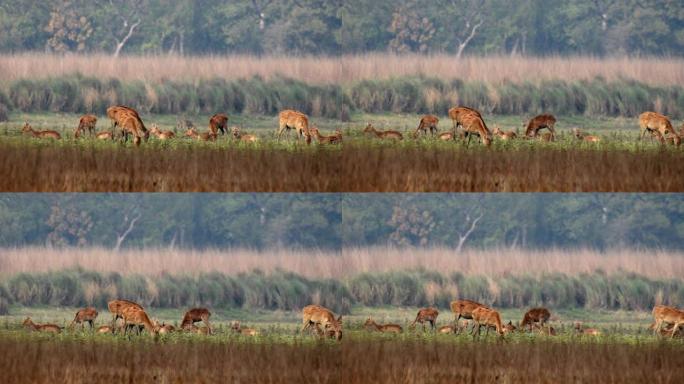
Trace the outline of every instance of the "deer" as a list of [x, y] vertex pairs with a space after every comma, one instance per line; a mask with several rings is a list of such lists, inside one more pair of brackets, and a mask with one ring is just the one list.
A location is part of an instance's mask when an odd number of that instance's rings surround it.
[[178, 131], [185, 131], [191, 128], [194, 128], [195, 126], [193, 122], [184, 118], [182, 118], [178, 116], [176, 119], [176, 127]]
[[453, 107], [448, 110], [448, 114], [453, 124], [453, 130], [456, 131], [458, 126], [462, 126], [462, 117], [467, 114], [474, 114], [480, 117], [482, 117], [479, 111], [472, 108], [460, 106], [461, 107]]
[[498, 125], [495, 125], [493, 132], [494, 135], [498, 136], [501, 140], [506, 141], [512, 140], [517, 138], [517, 134], [513, 131], [505, 131], [507, 132], [502, 131]]
[[337, 144], [341, 143], [342, 139], [341, 132], [337, 131], [334, 135], [326, 136], [321, 135], [320, 131], [317, 127], [313, 127], [309, 130], [317, 140], [320, 145], [331, 144]]
[[277, 133], [277, 139], [280, 140], [282, 133], [286, 130], [289, 135], [289, 129], [294, 129], [297, 134], [297, 141], [299, 141], [301, 136], [304, 136], [307, 144], [311, 144], [311, 135], [309, 131], [309, 123], [308, 118], [305, 114], [295, 110], [291, 110], [287, 109], [280, 112], [279, 115], [279, 127]]
[[[649, 325], [649, 329], [654, 331], [654, 333], [657, 333], [662, 336], [666, 336], [671, 335], [672, 332], [674, 327], [673, 324], [667, 324], [658, 331], [656, 331], [657, 324], [658, 323], [654, 322]], [[680, 338], [684, 337], [684, 334], [680, 333], [676, 337]]]
[[32, 137], [39, 138], [47, 138], [57, 140], [61, 140], [61, 135], [57, 131], [51, 130], [38, 131], [34, 130], [28, 122], [26, 122], [22, 128], [22, 133], [28, 133], [32, 135]]
[[247, 328], [241, 327], [240, 321], [235, 321], [231, 322], [231, 330], [236, 333], [239, 334], [247, 336], [257, 336], [259, 333], [256, 329], [252, 328]]
[[32, 321], [30, 317], [27, 317], [22, 324], [23, 326], [31, 331], [43, 332], [50, 333], [54, 333], [58, 334], [61, 333], [61, 327], [54, 324], [37, 324]]
[[176, 329], [173, 325], [164, 323], [160, 324], [155, 320], [153, 323], [159, 334], [168, 334], [172, 333], [176, 331]]
[[147, 314], [143, 309], [133, 306], [127, 306], [122, 308], [121, 314], [124, 321], [124, 335], [128, 333], [129, 327], [134, 326], [140, 334], [140, 327], [142, 327], [149, 332], [151, 336], [155, 336], [158, 334], [158, 330], [152, 322]]
[[236, 126], [232, 127], [232, 134], [234, 138], [240, 141], [244, 142], [248, 142], [255, 143], [258, 141], [258, 137], [256, 135], [252, 134], [244, 134], [242, 133], [240, 128]]
[[676, 308], [668, 306], [662, 305], [657, 305], [653, 308], [652, 312], [656, 325], [654, 330], [654, 334], [657, 334], [661, 329], [664, 324], [672, 324], [672, 329], [671, 338], [673, 338], [678, 331], [680, 326], [684, 325], [684, 312]]
[[191, 325], [194, 325], [194, 323], [201, 321], [205, 324], [211, 335], [211, 327], [209, 322], [209, 318], [211, 314], [209, 310], [205, 308], [192, 308], [186, 312], [182, 320], [181, 324], [181, 328], [184, 329]]
[[382, 139], [399, 140], [403, 140], [403, 136], [400, 132], [392, 130], [383, 131], [379, 131], [374, 128], [371, 123], [368, 123], [366, 127], [363, 132], [366, 133], [370, 133], [374, 134], [377, 138]]
[[438, 328], [438, 332], [444, 334], [451, 334], [449, 333], [457, 334], [467, 328], [468, 324], [468, 320], [463, 321], [465, 322], [455, 322], [454, 324], [450, 324], [442, 326]]
[[538, 140], [542, 142], [554, 142], [555, 140], [555, 138], [553, 134], [549, 132], [546, 132], [539, 136], [537, 136]]
[[185, 132], [185, 137], [190, 137], [197, 140], [206, 142], [208, 141], [213, 142], [217, 140], [217, 135], [211, 132], [208, 132], [198, 133], [195, 128], [191, 128]]
[[317, 328], [321, 326], [324, 328], [326, 333], [333, 332], [335, 337], [339, 342], [342, 338], [342, 317], [341, 315], [336, 319], [332, 311], [324, 307], [317, 305], [309, 305], [302, 308], [303, 325], [300, 332], [303, 332], [312, 327]]
[[601, 141], [600, 137], [591, 135], [587, 135], [583, 134], [579, 128], [574, 128], [573, 131], [574, 136], [579, 140], [587, 142], [592, 142], [597, 143]]
[[[454, 132], [444, 132], [437, 135], [438, 139], [442, 141], [449, 141], [456, 140], [457, 134]], [[463, 135], [460, 135], [461, 138], [463, 138]]]
[[96, 138], [99, 140], [113, 140], [113, 133], [109, 131], [104, 131], [96, 134]]
[[460, 121], [462, 126], [465, 131], [464, 135], [468, 138], [467, 146], [469, 145], [472, 135], [478, 135], [485, 146], [491, 146], [491, 141], [492, 135], [490, 131], [487, 127], [484, 121], [480, 115], [472, 112], [468, 113], [463, 113], [460, 117]]
[[574, 323], [574, 325], [575, 333], [579, 335], [595, 336], [599, 336], [602, 334], [601, 333], [598, 329], [594, 328], [585, 328], [583, 327], [583, 323], [579, 321], [578, 321]]
[[547, 323], [551, 315], [548, 309], [541, 307], [537, 307], [529, 310], [525, 313], [522, 321], [520, 324], [520, 328], [523, 329], [527, 326], [531, 332], [533, 324], [539, 323], [540, 327], [543, 327], [545, 323]]
[[[486, 331], [486, 335], [487, 337], [490, 327], [494, 328], [501, 338], [504, 336], [505, 332], [501, 322], [500, 314], [495, 310], [483, 306], [475, 308], [472, 312], [472, 317], [474, 322], [477, 327], [477, 335], [480, 336], [481, 327], [485, 325]], [[475, 325], [472, 332], [473, 336], [475, 336]]]
[[97, 116], [90, 114], [82, 115], [79, 120], [79, 124], [74, 132], [74, 137], [79, 138], [81, 134], [85, 134], [86, 130], [88, 130], [89, 135], [92, 136], [96, 128]]
[[419, 310], [413, 322], [409, 326], [410, 329], [415, 329], [416, 323], [420, 323], [423, 327], [423, 331], [425, 331], [425, 323], [428, 322], [433, 330], [435, 329], [435, 325], [439, 312], [436, 308], [428, 307], [430, 308], [423, 308]]
[[664, 115], [654, 112], [644, 112], [639, 116], [640, 132], [639, 140], [642, 140], [646, 132], [649, 132], [655, 135], [662, 144], [665, 144], [666, 136], [670, 134], [675, 145], [679, 146], [681, 142], [681, 137], [674, 129], [670, 120]]
[[115, 329], [111, 326], [107, 325], [104, 325], [97, 328], [96, 332], [100, 334], [107, 334], [105, 333], [113, 334]]
[[175, 137], [175, 133], [173, 131], [169, 130], [163, 131], [158, 128], [157, 124], [153, 124], [151, 128], [150, 129], [150, 133], [154, 135], [159, 139], [161, 140], [165, 140], [170, 139]]
[[134, 302], [126, 300], [119, 299], [117, 300], [113, 300], [108, 302], [108, 308], [109, 312], [113, 314], [112, 324], [112, 328], [115, 328], [116, 320], [120, 318], [123, 319], [123, 313], [124, 309], [130, 307], [139, 309], [143, 310], [142, 306]]
[[74, 320], [71, 322], [70, 327], [71, 329], [77, 323], [81, 324], [82, 331], [84, 328], [84, 323], [87, 322], [89, 323], [91, 330], [92, 330], [94, 326], [93, 321], [98, 317], [98, 312], [95, 308], [91, 307], [86, 307], [88, 308], [81, 309], [77, 311]]
[[557, 121], [553, 115], [549, 114], [541, 114], [531, 119], [527, 124], [523, 123], [523, 127], [525, 127], [525, 137], [537, 137], [539, 130], [546, 128], [551, 132], [552, 138], [555, 138], [555, 132], [554, 128]]
[[383, 333], [402, 333], [403, 329], [400, 325], [396, 324], [379, 324], [374, 321], [370, 316], [364, 323], [364, 328], [370, 331], [375, 331]]
[[[458, 323], [461, 318], [473, 320], [472, 313], [476, 308], [483, 307], [488, 308], [488, 307], [480, 303], [470, 300], [465, 299], [463, 300], [456, 300], [451, 302], [450, 305], [451, 310], [454, 314], [455, 318], [454, 322], [458, 324]], [[474, 324], [473, 327], [474, 330]]]
[[128, 135], [131, 134], [134, 136], [134, 145], [139, 146], [142, 139], [148, 140], [149, 136], [149, 133], [138, 113], [135, 109], [125, 106], [120, 105], [107, 108], [107, 115], [113, 123], [113, 127], [120, 127], [124, 141], [128, 141]]
[[412, 135], [416, 139], [421, 132], [426, 135], [428, 130], [430, 131], [430, 135], [434, 137], [434, 134], [438, 132], [438, 126], [439, 118], [433, 115], [426, 115], [421, 118], [418, 126]]
[[209, 130], [212, 134], [217, 135], [220, 130], [222, 135], [227, 134], [227, 124], [229, 119], [227, 115], [218, 113], [213, 115], [209, 120]]

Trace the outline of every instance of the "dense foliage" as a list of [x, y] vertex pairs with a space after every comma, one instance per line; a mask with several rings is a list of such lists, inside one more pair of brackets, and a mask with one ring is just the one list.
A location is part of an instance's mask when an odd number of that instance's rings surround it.
[[463, 246], [482, 247], [520, 246], [529, 248], [582, 247], [602, 249], [616, 247], [647, 247], [681, 249], [684, 242], [684, 195], [678, 194], [306, 194], [246, 194], [0, 194], [0, 246], [51, 245], [55, 246], [84, 244], [107, 246], [206, 248], [242, 247], [253, 248], [294, 247], [337, 249], [348, 246], [387, 245], [439, 245], [458, 248], [461, 237], [466, 237]]
[[0, 4], [0, 51], [15, 52], [21, 51], [158, 53], [205, 54], [209, 53], [330, 54], [366, 52], [370, 51], [475, 53], [524, 54], [530, 55], [569, 54], [611, 55], [632, 54], [682, 55], [684, 46], [684, 14], [679, 1], [655, 0], [585, 0], [569, 2], [558, 0], [444, 0], [425, 2], [413, 0], [358, 0], [339, 2], [319, 0], [245, 0], [233, 2], [218, 1], [118, 0], [53, 0], [49, 1], [15, 0]]

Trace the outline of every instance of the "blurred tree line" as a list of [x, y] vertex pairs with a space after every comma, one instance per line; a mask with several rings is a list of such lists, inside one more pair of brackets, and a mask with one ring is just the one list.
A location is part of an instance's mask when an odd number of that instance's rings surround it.
[[338, 1], [314, 0], [173, 1], [165, 0], [13, 0], [0, 3], [0, 51], [106, 52], [116, 55], [120, 53], [151, 54], [165, 53], [184, 54], [331, 54], [385, 51], [426, 53], [539, 55], [558, 54], [610, 55], [639, 54], [681, 55], [684, 51], [684, 8], [679, 0], [579, 0], [570, 2], [558, 0], [438, 0], [426, 2], [415, 0], [360, 0]]
[[374, 245], [471, 247], [519, 247], [523, 248], [582, 247], [601, 249], [617, 247], [684, 249], [684, 194], [260, 194], [238, 193], [234, 194], [1, 194], [0, 200], [0, 246], [48, 245], [55, 246], [154, 247], [207, 248], [243, 247], [261, 249], [278, 247], [313, 248], [340, 250], [346, 246], [370, 246]]

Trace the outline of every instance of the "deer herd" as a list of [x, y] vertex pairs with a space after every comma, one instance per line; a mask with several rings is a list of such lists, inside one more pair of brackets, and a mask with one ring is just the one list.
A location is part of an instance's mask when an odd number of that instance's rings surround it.
[[[470, 300], [465, 299], [452, 301], [449, 305], [454, 318], [452, 323], [437, 328], [438, 309], [431, 307], [420, 309], [415, 318], [408, 326], [408, 330], [415, 330], [417, 324], [421, 324], [424, 333], [427, 327], [441, 334], [460, 334], [468, 331], [469, 321], [472, 322], [469, 333], [474, 338], [480, 336], [483, 326], [487, 336], [492, 329], [501, 340], [506, 335], [514, 332], [535, 333], [546, 336], [556, 336], [559, 331], [550, 324], [551, 313], [547, 308], [539, 307], [529, 309], [515, 326], [511, 320], [504, 324], [498, 311], [486, 305]], [[98, 311], [91, 307], [78, 310], [68, 328], [72, 329], [79, 323], [83, 331], [86, 323], [98, 333], [109, 334], [122, 333], [128, 335], [133, 332], [139, 334], [143, 331], [154, 337], [163, 334], [182, 332], [203, 335], [210, 335], [214, 333], [210, 324], [211, 312], [205, 308], [192, 308], [185, 313], [178, 328], [172, 325], [151, 320], [143, 307], [139, 304], [126, 300], [113, 300], [108, 303], [108, 310], [113, 316], [110, 324], [100, 326], [95, 330], [94, 322], [98, 315]], [[302, 326], [299, 332], [313, 331], [320, 339], [328, 338], [341, 341], [343, 332], [342, 315], [336, 317], [331, 310], [319, 305], [307, 305], [302, 310]], [[656, 305], [652, 311], [654, 321], [649, 327], [654, 335], [672, 338], [684, 336], [684, 310], [664, 305]], [[369, 316], [362, 326], [366, 331], [400, 335], [405, 329], [399, 324], [379, 324]], [[59, 334], [63, 328], [55, 324], [36, 324], [27, 316], [22, 325], [30, 331]], [[257, 329], [242, 327], [239, 321], [232, 321], [229, 328], [231, 333], [246, 336], [257, 336], [261, 333]], [[581, 322], [574, 322], [572, 334], [578, 336], [601, 336], [601, 331], [595, 328], [585, 328]], [[196, 326], [197, 322], [202, 322], [204, 326]]]
[[[448, 110], [448, 115], [453, 124], [450, 131], [440, 133], [438, 128], [439, 118], [433, 115], [426, 115], [421, 118], [417, 128], [409, 134], [410, 139], [418, 139], [421, 135], [435, 137], [443, 141], [463, 140], [468, 145], [475, 135], [485, 146], [489, 146], [495, 138], [504, 141], [523, 139], [534, 139], [545, 142], [552, 142], [556, 140], [555, 125], [557, 121], [552, 114], [541, 114], [522, 124], [524, 132], [521, 136], [514, 130], [504, 131], [496, 124], [491, 131], [478, 110], [458, 105]], [[82, 115], [74, 132], [74, 138], [78, 139], [86, 135], [102, 140], [113, 140], [118, 137], [125, 142], [131, 135], [136, 146], [145, 141], [152, 135], [163, 142], [180, 137], [173, 130], [160, 130], [155, 123], [148, 130], [136, 110], [126, 106], [120, 105], [109, 107], [106, 112], [107, 116], [111, 121], [110, 129], [98, 133], [96, 127], [98, 117], [92, 114]], [[339, 129], [330, 135], [323, 135], [317, 127], [309, 125], [308, 115], [295, 110], [287, 109], [278, 113], [279, 122], [276, 137], [279, 141], [284, 134], [288, 136], [291, 129], [295, 132], [298, 143], [302, 138], [309, 145], [315, 138], [320, 145], [332, 145], [342, 143], [342, 133]], [[667, 116], [654, 112], [644, 112], [639, 117], [640, 132], [639, 140], [643, 139], [646, 134], [664, 144], [671, 144], [679, 146], [684, 135], [684, 124], [678, 133]], [[229, 116], [219, 113], [210, 117], [207, 131], [201, 132], [188, 120], [184, 120], [177, 126], [184, 131], [183, 137], [205, 142], [217, 142], [219, 135], [227, 135]], [[400, 141], [404, 139], [404, 135], [396, 130], [378, 130], [369, 122], [362, 133], [381, 140]], [[61, 139], [61, 134], [53, 130], [34, 130], [27, 121], [22, 128], [22, 132], [36, 138]], [[234, 140], [247, 143], [257, 143], [259, 139], [258, 135], [244, 133], [240, 127], [234, 125], [230, 131]], [[572, 134], [578, 141], [597, 143], [601, 141], [600, 136], [586, 135], [578, 128], [572, 128]], [[544, 129], [549, 131], [540, 133]]]

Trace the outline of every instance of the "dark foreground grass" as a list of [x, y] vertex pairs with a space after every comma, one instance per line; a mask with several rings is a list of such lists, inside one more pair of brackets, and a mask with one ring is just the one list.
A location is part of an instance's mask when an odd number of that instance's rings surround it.
[[596, 148], [577, 145], [525, 146], [516, 147], [496, 146], [488, 150], [476, 145], [469, 147], [450, 143], [385, 145], [372, 145], [364, 143], [346, 143], [341, 148], [265, 145], [254, 147], [204, 144], [169, 146], [153, 145], [137, 148], [113, 145], [74, 145], [67, 142], [57, 145], [20, 141], [0, 143], [0, 191], [11, 192], [281, 192], [684, 192], [684, 152], [670, 148], [659, 149], [647, 146]]
[[203, 382], [288, 383], [441, 383], [466, 382], [545, 383], [572, 382], [595, 383], [679, 383], [684, 375], [684, 350], [680, 342], [619, 343], [613, 342], [540, 340], [517, 342], [474, 341], [454, 342], [384, 338], [345, 338], [341, 343], [327, 342], [296, 341], [289, 343], [246, 341], [247, 340], [154, 342], [147, 336], [132, 341], [95, 339], [65, 340], [54, 338], [1, 337], [0, 342], [0, 379], [3, 383], [48, 382], [90, 383], [95, 382], [193, 383]]

